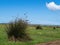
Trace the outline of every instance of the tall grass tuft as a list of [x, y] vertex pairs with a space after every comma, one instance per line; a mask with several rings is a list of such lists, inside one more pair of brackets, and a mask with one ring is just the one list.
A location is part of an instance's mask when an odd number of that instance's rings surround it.
[[26, 34], [26, 30], [28, 26], [28, 22], [27, 21], [22, 19], [18, 19], [17, 21], [17, 19], [14, 21], [9, 23], [7, 27], [7, 32], [8, 38], [9, 40], [18, 41], [16, 40], [22, 41], [31, 40], [27, 33]]

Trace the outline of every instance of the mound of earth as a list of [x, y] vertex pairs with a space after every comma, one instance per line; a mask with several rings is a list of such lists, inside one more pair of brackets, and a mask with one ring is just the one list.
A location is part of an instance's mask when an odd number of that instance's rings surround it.
[[45, 43], [35, 44], [38, 45], [60, 45], [60, 40], [55, 40], [57, 41], [53, 41]]

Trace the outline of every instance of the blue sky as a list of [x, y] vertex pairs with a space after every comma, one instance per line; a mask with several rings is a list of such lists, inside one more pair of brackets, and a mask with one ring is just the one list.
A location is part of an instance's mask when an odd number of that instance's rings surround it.
[[[26, 16], [23, 14], [26, 13], [27, 17], [27, 18], [29, 21], [29, 23], [36, 24], [47, 24], [51, 25], [49, 24], [54, 25], [60, 25], [60, 0], [0, 0], [0, 23], [6, 23], [15, 19], [16, 17], [25, 19]], [[51, 7], [51, 5], [52, 5], [52, 6]], [[55, 6], [56, 6], [56, 7], [55, 8]]]

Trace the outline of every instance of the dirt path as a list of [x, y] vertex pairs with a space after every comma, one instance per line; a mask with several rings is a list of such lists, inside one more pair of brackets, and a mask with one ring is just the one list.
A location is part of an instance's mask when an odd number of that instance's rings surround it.
[[55, 40], [57, 41], [53, 41], [45, 43], [35, 44], [38, 45], [60, 45], [60, 40]]

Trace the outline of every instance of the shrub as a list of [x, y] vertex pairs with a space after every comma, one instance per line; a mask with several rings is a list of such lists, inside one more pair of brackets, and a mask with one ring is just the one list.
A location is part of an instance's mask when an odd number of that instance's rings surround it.
[[41, 29], [43, 28], [39, 25], [35, 27], [37, 28], [35, 29]]
[[56, 27], [53, 27], [53, 29], [56, 29]]
[[14, 41], [19, 40], [30, 40], [30, 39], [27, 33], [26, 32], [27, 27], [28, 25], [27, 21], [20, 19], [16, 20], [14, 22], [10, 22], [7, 27], [7, 33], [9, 40], [16, 40]]

